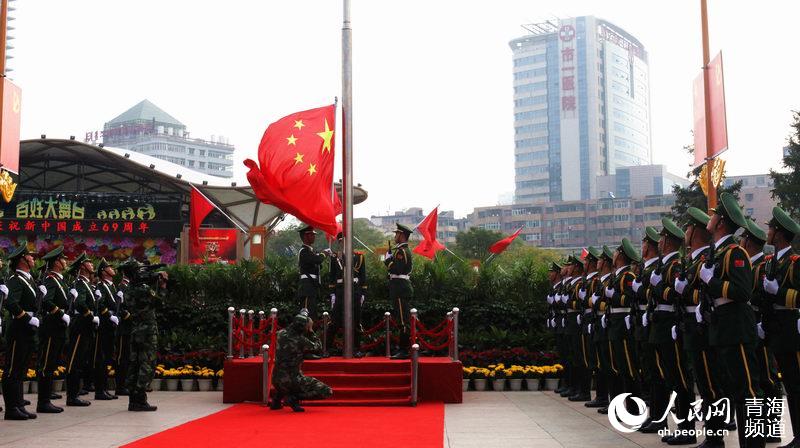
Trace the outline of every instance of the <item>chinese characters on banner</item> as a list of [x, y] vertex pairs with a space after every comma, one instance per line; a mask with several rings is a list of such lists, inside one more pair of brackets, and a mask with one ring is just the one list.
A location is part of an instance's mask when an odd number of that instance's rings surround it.
[[575, 93], [576, 87], [575, 44], [575, 28], [572, 24], [561, 25], [559, 32], [559, 37], [561, 41], [561, 103], [562, 117], [567, 118], [575, 118], [577, 106]]
[[194, 264], [217, 263], [235, 263], [237, 258], [238, 229], [203, 228], [199, 228], [199, 237], [200, 243], [198, 248], [193, 245], [189, 245], [189, 263]]

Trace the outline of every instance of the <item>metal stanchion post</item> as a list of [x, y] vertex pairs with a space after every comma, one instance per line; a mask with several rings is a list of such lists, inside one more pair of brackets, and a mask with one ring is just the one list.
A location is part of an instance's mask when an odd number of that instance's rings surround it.
[[[453, 355], [453, 351], [452, 340], [451, 335], [448, 335], [448, 356], [452, 359]], [[447, 313], [447, 317], [446, 318], [448, 322], [447, 327], [449, 327], [451, 322], [453, 321], [453, 312], [451, 311]]]
[[228, 340], [227, 355], [227, 359], [233, 359], [233, 321], [235, 310], [233, 307], [228, 307], [227, 311], [228, 313]]
[[412, 368], [412, 379], [411, 402], [411, 406], [416, 406], [418, 399], [418, 369], [419, 347], [418, 343], [411, 346], [412, 354], [411, 352]]
[[[412, 308], [410, 311], [410, 317], [409, 321], [410, 329], [410, 334], [409, 338], [410, 338], [409, 344], [411, 345], [416, 343], [416, 320], [418, 319], [417, 314], [418, 312], [416, 308]], [[399, 311], [402, 313], [402, 310]]]
[[250, 334], [247, 339], [248, 341], [248, 357], [254, 356], [253, 347], [254, 342], [252, 329], [253, 331], [255, 321], [254, 317], [255, 313], [252, 309], [248, 311], [248, 329], [250, 330]]
[[246, 326], [246, 309], [240, 309], [239, 314], [241, 321], [240, 329], [239, 331], [241, 338], [242, 344], [241, 342], [239, 353], [239, 358], [244, 360], [245, 356], [245, 334], [244, 329]]
[[328, 357], [328, 343], [327, 339], [328, 329], [328, 325], [329, 313], [327, 312], [323, 312], [322, 319], [323, 319], [322, 324], [323, 332], [322, 336], [323, 352], [323, 356]]
[[384, 315], [385, 325], [385, 348], [386, 356], [388, 359], [391, 355], [391, 329], [390, 325], [391, 317], [391, 313], [387, 311]]
[[265, 344], [261, 346], [262, 364], [262, 401], [264, 405], [268, 405], [269, 403], [270, 382], [269, 373], [269, 345]]
[[[264, 311], [258, 311], [258, 318], [259, 330], [262, 323], [263, 321], [264, 323], [265, 315]], [[260, 340], [259, 341], [257, 337], [254, 342], [257, 343], [263, 344], [266, 339], [266, 333], [264, 336], [265, 339]]]
[[459, 361], [458, 333], [459, 329], [459, 315], [460, 309], [454, 306], [452, 313], [453, 313], [453, 332], [452, 336], [453, 344], [453, 352], [452, 361]]

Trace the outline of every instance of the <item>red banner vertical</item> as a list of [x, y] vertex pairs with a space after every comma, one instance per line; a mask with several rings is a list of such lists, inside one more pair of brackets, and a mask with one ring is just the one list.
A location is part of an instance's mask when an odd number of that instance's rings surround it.
[[726, 112], [722, 56], [720, 52], [709, 64], [708, 68], [709, 74], [709, 86], [708, 90], [711, 140], [711, 149], [706, 148], [706, 125], [704, 89], [704, 80], [702, 72], [695, 80], [693, 85], [694, 121], [695, 167], [705, 162], [706, 158], [713, 158], [728, 149]]
[[0, 167], [17, 175], [19, 171], [20, 125], [21, 95], [21, 89], [6, 78], [2, 78], [2, 105], [0, 121]]

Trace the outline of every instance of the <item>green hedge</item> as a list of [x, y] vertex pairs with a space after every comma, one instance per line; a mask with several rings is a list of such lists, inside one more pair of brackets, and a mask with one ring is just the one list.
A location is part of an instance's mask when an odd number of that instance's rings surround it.
[[[535, 248], [521, 247], [510, 250], [479, 270], [446, 254], [437, 256], [432, 262], [415, 256], [412, 277], [416, 297], [410, 304], [419, 310], [422, 323], [433, 324], [439, 321], [454, 307], [460, 308], [460, 346], [469, 349], [478, 350], [523, 347], [532, 350], [548, 350], [552, 340], [543, 327], [546, 304], [543, 299], [547, 291], [546, 268], [555, 255]], [[266, 311], [273, 307], [279, 310], [279, 319], [285, 324], [297, 306], [294, 296], [298, 277], [296, 258], [271, 255], [262, 262], [246, 261], [233, 265], [171, 266], [170, 274], [176, 281], [159, 315], [159, 344], [161, 353], [183, 353], [202, 349], [223, 350], [227, 347], [227, 306]], [[362, 322], [365, 328], [379, 321], [391, 306], [387, 298], [387, 272], [378, 255], [367, 253], [368, 296], [364, 305]], [[320, 300], [320, 313], [328, 304], [328, 300]], [[327, 266], [322, 271], [326, 276]]]

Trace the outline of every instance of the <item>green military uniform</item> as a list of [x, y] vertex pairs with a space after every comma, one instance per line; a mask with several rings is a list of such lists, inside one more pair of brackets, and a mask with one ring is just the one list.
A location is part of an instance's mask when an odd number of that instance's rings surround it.
[[124, 297], [129, 287], [129, 278], [123, 277], [118, 288], [115, 300], [116, 302], [116, 307], [114, 312], [120, 319], [116, 334], [116, 341], [115, 345], [117, 352], [115, 357], [116, 371], [116, 378], [120, 380], [116, 383], [115, 395], [120, 396], [130, 395], [124, 384], [127, 375], [130, 359], [130, 338], [132, 327], [131, 315]]
[[[726, 373], [723, 388], [734, 401], [737, 409], [736, 415], [740, 446], [763, 446], [764, 442], [763, 435], [745, 438], [746, 428], [760, 420], [757, 416], [747, 415], [745, 411], [745, 399], [762, 398], [755, 355], [755, 348], [757, 341], [755, 316], [748, 303], [751, 297], [754, 279], [749, 256], [745, 250], [735, 242], [733, 235], [726, 235], [715, 242], [714, 266], [708, 266], [708, 261], [701, 267], [699, 275], [706, 285], [706, 292], [713, 301], [714, 306], [709, 319], [709, 343], [718, 353], [722, 368]], [[727, 193], [722, 193], [715, 213], [736, 227], [747, 227], [746, 220], [734, 196]]]
[[295, 317], [294, 321], [285, 329], [279, 331], [277, 335], [277, 341], [275, 365], [272, 376], [272, 383], [275, 388], [276, 394], [273, 398], [273, 409], [279, 408], [281, 399], [286, 398], [288, 404], [292, 405], [294, 410], [302, 410], [296, 400], [316, 400], [330, 397], [333, 392], [331, 388], [315, 378], [304, 376], [301, 368], [305, 353], [310, 352], [319, 352], [322, 348], [319, 340], [315, 333], [306, 329], [309, 319], [302, 314]]
[[154, 290], [148, 283], [139, 278], [136, 273], [142, 266], [135, 260], [129, 260], [120, 265], [120, 269], [127, 277], [132, 279], [132, 283], [126, 291], [125, 297], [132, 323], [130, 341], [130, 347], [129, 368], [126, 379], [126, 387], [129, 392], [129, 411], [156, 411], [155, 407], [148, 404], [146, 392], [153, 378], [156, 364], [157, 336], [158, 332], [156, 314], [156, 308], [160, 306], [163, 296], [163, 292]]
[[[573, 369], [571, 338], [568, 328], [568, 311], [567, 302], [570, 296], [570, 287], [574, 276], [563, 277], [557, 288], [556, 298], [557, 304], [557, 310], [556, 327], [559, 336], [557, 340], [557, 349], [564, 368], [564, 372], [562, 376], [562, 386], [555, 391], [564, 397], [572, 395], [575, 386], [572, 373]], [[572, 264], [571, 256], [565, 264]]]
[[[582, 306], [582, 302], [579, 296], [579, 291], [583, 289], [584, 281], [582, 274], [574, 276], [567, 284], [566, 301], [565, 335], [567, 342], [570, 366], [570, 389], [561, 395], [573, 399], [573, 401], [577, 400], [579, 396], [584, 396], [588, 394], [588, 390], [583, 390], [587, 381], [588, 371], [583, 362], [583, 357], [581, 347], [581, 330], [579, 320], [583, 311]], [[569, 256], [569, 263], [576, 266], [581, 264], [579, 260], [573, 256]]]
[[[112, 281], [99, 280], [95, 287], [97, 303], [97, 314], [99, 319], [92, 362], [94, 375], [95, 391], [95, 400], [106, 400], [115, 398], [107, 393], [108, 373], [107, 368], [108, 364], [113, 366], [115, 349], [114, 345], [116, 328], [119, 323], [119, 318], [115, 316], [113, 311], [116, 307], [116, 288]], [[110, 266], [105, 259], [101, 259], [96, 269], [96, 277], [101, 280], [101, 274], [105, 268]]]
[[[406, 241], [399, 244], [387, 254], [384, 263], [387, 267], [389, 275], [388, 294], [393, 307], [392, 317], [399, 326], [400, 332], [400, 339], [398, 357], [404, 357], [407, 353], [409, 346], [410, 307], [409, 302], [413, 297], [414, 292], [410, 277], [413, 267], [412, 253]], [[398, 223], [395, 233], [404, 233], [407, 237], [411, 234], [412, 230]]]
[[[37, 412], [46, 413], [60, 413], [63, 409], [54, 406], [50, 403], [52, 391], [53, 374], [58, 366], [58, 362], [67, 338], [67, 323], [71, 317], [66, 315], [69, 305], [69, 296], [63, 275], [57, 272], [49, 272], [43, 282], [46, 291], [44, 295], [41, 308], [43, 317], [39, 330], [39, 344], [37, 370], [38, 386], [38, 395]], [[41, 259], [45, 262], [44, 268], [51, 267], [59, 258], [66, 258], [63, 254], [63, 246], [59, 246], [48, 253]]]
[[[789, 445], [800, 446], [800, 317], [798, 293], [800, 289], [800, 258], [789, 246], [778, 251], [767, 267], [768, 274], [761, 282], [764, 295], [765, 314], [763, 326], [769, 346], [773, 352], [783, 379], [794, 439]], [[781, 209], [776, 206], [773, 210], [773, 218], [768, 225], [776, 232], [781, 229], [795, 237], [800, 233], [800, 226]], [[766, 291], [770, 286], [773, 293]]]
[[[94, 312], [96, 305], [94, 289], [87, 278], [83, 276], [78, 276], [70, 292], [73, 297], [70, 307], [71, 321], [69, 327], [69, 343], [67, 351], [67, 405], [85, 406], [89, 403], [78, 399], [80, 388], [80, 382], [89, 365], [90, 358], [95, 342], [95, 333]], [[82, 264], [88, 260], [85, 254], [81, 254], [70, 266], [69, 272], [77, 272]]]
[[[578, 292], [579, 303], [578, 308], [582, 311], [579, 315], [580, 333], [578, 338], [581, 366], [585, 373], [579, 386], [579, 393], [584, 395], [580, 397], [569, 397], [574, 401], [590, 401], [591, 380], [594, 373], [597, 377], [597, 397], [607, 397], [607, 384], [597, 368], [597, 357], [589, 327], [595, 322], [594, 305], [594, 295], [600, 291], [601, 285], [600, 277], [596, 270], [585, 275], [583, 286]], [[601, 250], [589, 246], [586, 257], [587, 262], [597, 262], [601, 255]], [[598, 403], [597, 398], [593, 402]]]
[[[317, 305], [321, 283], [320, 268], [326, 257], [324, 252], [317, 253], [311, 245], [303, 244], [298, 255], [298, 265], [300, 277], [296, 297], [299, 301], [301, 309], [306, 309], [309, 315], [313, 318], [317, 315]], [[307, 226], [298, 231], [302, 235], [309, 232], [314, 233], [314, 228]]]
[[[331, 257], [329, 273], [330, 287], [333, 291], [332, 298], [333, 302], [332, 306], [331, 323], [328, 336], [328, 343], [332, 348], [335, 335], [339, 330], [344, 328], [343, 316], [344, 312], [344, 261], [339, 257]], [[362, 252], [355, 252], [352, 258], [353, 280], [353, 300], [352, 305], [353, 327], [353, 343], [356, 351], [360, 356], [360, 341], [361, 307], [366, 296], [367, 280], [366, 274], [365, 257]]]
[[[8, 288], [8, 294], [5, 301], [5, 307], [10, 315], [10, 322], [6, 330], [6, 353], [2, 379], [3, 398], [5, 402], [5, 420], [26, 420], [37, 416], [24, 409], [23, 382], [26, 377], [28, 365], [33, 350], [36, 345], [36, 326], [40, 325], [34, 314], [37, 310], [37, 288], [30, 273], [17, 269], [9, 278], [6, 284]], [[10, 264], [9, 272], [29, 253], [24, 244], [9, 253], [8, 258]]]
[[[605, 295], [605, 289], [611, 285], [612, 274], [608, 273], [599, 277], [597, 288], [590, 298], [594, 318], [590, 325], [589, 332], [591, 333], [597, 361], [596, 366], [598, 370], [597, 381], [597, 397], [595, 401], [586, 405], [593, 407], [601, 407], [597, 412], [606, 413], [609, 400], [609, 392], [617, 372], [611, 368], [610, 349], [607, 330], [603, 324], [609, 302]], [[613, 260], [613, 251], [604, 244], [601, 256], [610, 267]]]

